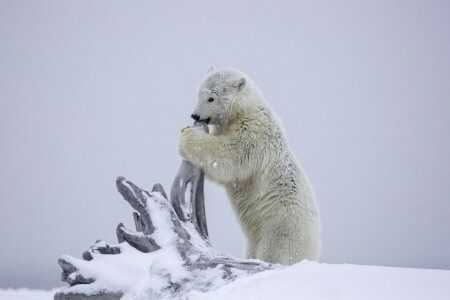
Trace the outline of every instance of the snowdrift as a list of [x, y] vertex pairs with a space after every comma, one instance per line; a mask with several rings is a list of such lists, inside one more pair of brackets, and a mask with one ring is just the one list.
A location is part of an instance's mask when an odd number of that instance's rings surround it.
[[[344, 264], [321, 264], [313, 262], [302, 262], [295, 265], [281, 269], [264, 271], [254, 275], [244, 276], [227, 285], [205, 293], [192, 291], [180, 299], [187, 300], [219, 300], [226, 299], [265, 300], [282, 299], [286, 300], [303, 299], [314, 300], [343, 299], [347, 300], [396, 299], [421, 300], [425, 299], [434, 300], [450, 300], [450, 270], [439, 270], [367, 266]], [[54, 291], [40, 291], [23, 289], [17, 290], [0, 290], [0, 300], [52, 300]], [[137, 300], [144, 299], [136, 295], [123, 296], [123, 300]], [[127, 279], [126, 273], [123, 278], [124, 283]], [[120, 284], [121, 278], [116, 279]]]

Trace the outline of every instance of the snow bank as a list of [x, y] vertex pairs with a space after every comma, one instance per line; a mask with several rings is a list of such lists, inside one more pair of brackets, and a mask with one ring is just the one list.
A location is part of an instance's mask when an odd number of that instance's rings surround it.
[[[286, 268], [268, 271], [241, 278], [227, 285], [207, 293], [192, 291], [181, 300], [213, 300], [243, 299], [247, 300], [300, 299], [316, 300], [339, 299], [351, 300], [392, 299], [424, 300], [422, 299], [445, 300], [450, 299], [450, 271], [445, 270], [414, 269], [343, 264], [339, 265], [323, 264], [311, 262], [303, 262]], [[16, 290], [0, 290], [0, 300], [51, 300], [55, 291], [46, 291], [22, 289]], [[133, 298], [127, 295], [127, 300]], [[121, 281], [120, 277], [115, 280]]]
[[45, 290], [34, 290], [23, 288], [21, 289], [0, 289], [0, 300], [53, 300], [53, 296], [56, 291], [56, 290], [47, 291]]
[[212, 299], [217, 300], [234, 299], [257, 300], [281, 299], [285, 300], [294, 299], [322, 300], [329, 299], [361, 300], [398, 299], [418, 300], [429, 299], [437, 300], [439, 299], [446, 300], [450, 299], [450, 271], [442, 270], [414, 269], [370, 266], [350, 265], [346, 264], [336, 265], [322, 264], [311, 262], [303, 262], [284, 269], [267, 271], [245, 278], [240, 279], [214, 291], [206, 293], [191, 292], [184, 300], [201, 300]]

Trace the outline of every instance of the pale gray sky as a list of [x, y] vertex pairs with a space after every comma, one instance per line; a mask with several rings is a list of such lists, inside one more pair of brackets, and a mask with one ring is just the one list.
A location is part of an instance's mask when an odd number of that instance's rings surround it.
[[[116, 191], [115, 176], [122, 175], [144, 187], [160, 181], [168, 190], [180, 164], [176, 148], [180, 128], [190, 124], [190, 115], [196, 103], [196, 89], [208, 65], [239, 68], [253, 78], [283, 123], [292, 148], [303, 165], [315, 189], [323, 223], [323, 241], [322, 262], [450, 269], [450, 73], [450, 5], [448, 1], [404, 1], [86, 1], [0, 1], [0, 236], [0, 288], [19, 287], [47, 288], [61, 285], [57, 260], [63, 254], [79, 256], [98, 238], [115, 244], [115, 228], [119, 221], [132, 228], [131, 209]], [[224, 253], [243, 256], [244, 239], [230, 209], [225, 193], [218, 187], [206, 184], [208, 223], [213, 244]]]

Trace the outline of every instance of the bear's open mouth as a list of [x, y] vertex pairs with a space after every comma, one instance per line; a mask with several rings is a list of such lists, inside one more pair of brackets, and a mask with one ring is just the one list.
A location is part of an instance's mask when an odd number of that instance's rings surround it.
[[207, 117], [209, 118], [198, 120], [201, 122], [205, 122], [203, 123], [209, 124], [211, 119], [211, 117]]

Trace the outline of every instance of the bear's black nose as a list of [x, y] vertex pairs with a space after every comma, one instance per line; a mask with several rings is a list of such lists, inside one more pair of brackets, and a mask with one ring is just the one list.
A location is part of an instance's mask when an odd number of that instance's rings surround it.
[[196, 114], [192, 114], [191, 117], [192, 118], [196, 121], [199, 121], [200, 120], [200, 116]]

